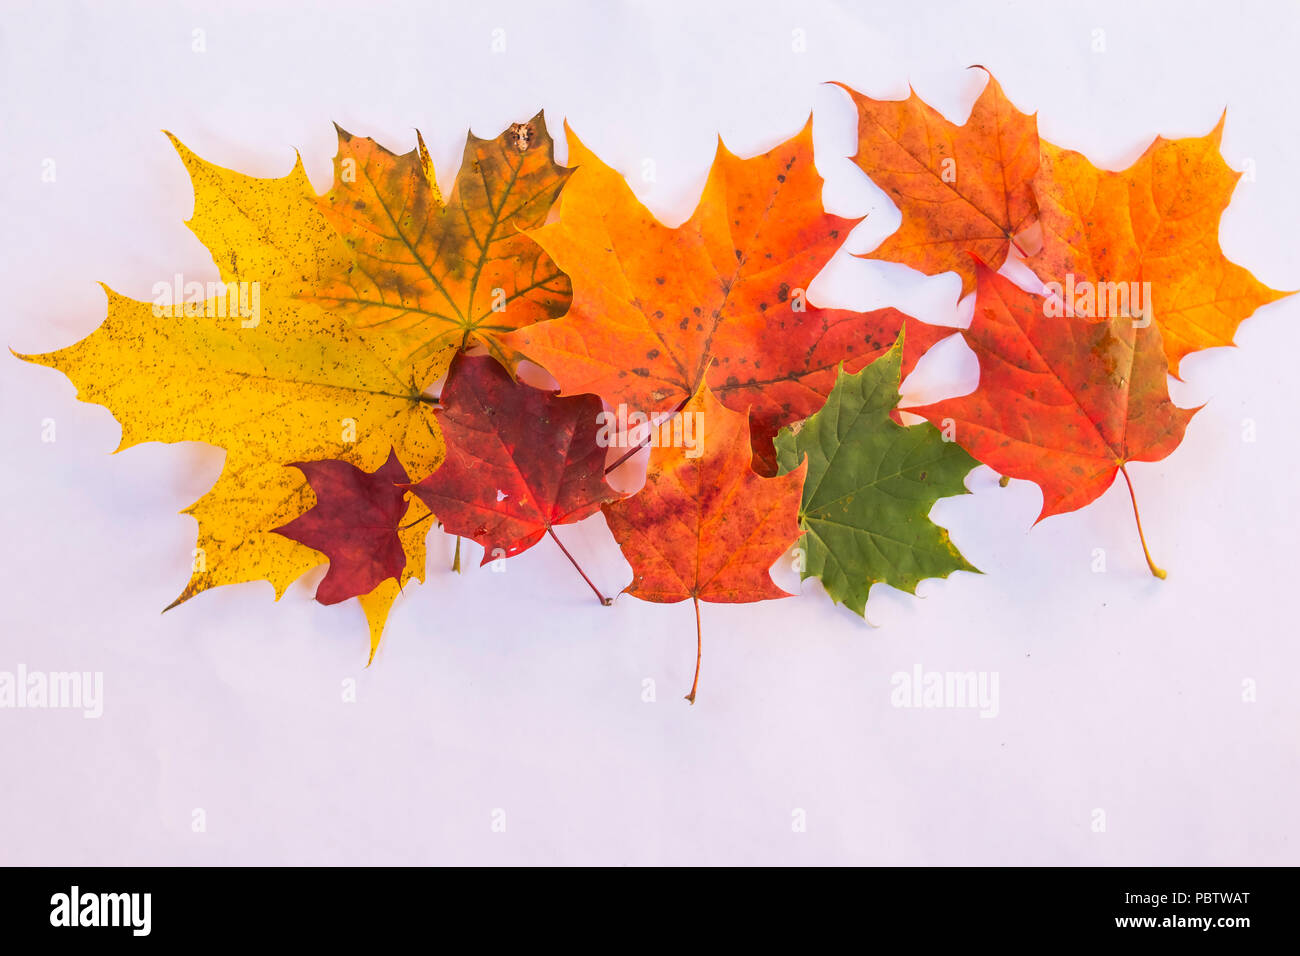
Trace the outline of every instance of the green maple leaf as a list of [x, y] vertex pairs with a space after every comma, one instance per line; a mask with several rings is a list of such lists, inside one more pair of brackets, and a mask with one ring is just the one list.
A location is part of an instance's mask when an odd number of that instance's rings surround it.
[[892, 348], [856, 374], [844, 374], [842, 367], [824, 407], [805, 421], [797, 431], [785, 427], [774, 442], [781, 474], [792, 470], [807, 455], [808, 468], [798, 520], [805, 533], [799, 542], [806, 555], [802, 578], [818, 577], [832, 599], [863, 615], [872, 584], [882, 582], [913, 594], [924, 577], [945, 577], [957, 570], [979, 573], [953, 545], [946, 530], [932, 523], [927, 516], [938, 498], [967, 493], [963, 478], [979, 463], [954, 442], [947, 442], [930, 422], [901, 427], [890, 416], [898, 401], [903, 348], [901, 334]]

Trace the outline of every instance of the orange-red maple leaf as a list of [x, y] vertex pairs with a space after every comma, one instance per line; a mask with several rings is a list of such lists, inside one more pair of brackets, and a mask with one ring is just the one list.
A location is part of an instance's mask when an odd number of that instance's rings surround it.
[[569, 162], [577, 168], [560, 198], [560, 219], [528, 234], [550, 254], [573, 282], [573, 300], [567, 315], [504, 335], [503, 341], [553, 374], [565, 395], [591, 393], [644, 414], [672, 412], [706, 383], [723, 405], [741, 413], [752, 408], [757, 453], [772, 469], [771, 437], [780, 427], [802, 419], [822, 407], [841, 361], [849, 371], [858, 370], [890, 346], [906, 321], [909, 367], [930, 344], [953, 331], [915, 322], [893, 308], [866, 313], [815, 307], [807, 301], [805, 290], [858, 222], [827, 213], [820, 202], [822, 181], [813, 164], [810, 123], [798, 135], [762, 155], [742, 160], [720, 144], [699, 205], [689, 220], [677, 227], [664, 226], [635, 197], [624, 178], [594, 155], [569, 131]]
[[[1103, 494], [1121, 471], [1133, 490], [1125, 466], [1129, 461], [1157, 461], [1169, 455], [1181, 441], [1195, 410], [1178, 408], [1169, 400], [1166, 362], [1157, 327], [1124, 316], [1098, 320], [1050, 314], [1049, 300], [1023, 289], [979, 263], [976, 305], [970, 329], [962, 333], [980, 361], [980, 380], [977, 389], [968, 395], [906, 410], [928, 418], [980, 461], [1007, 476], [1035, 481], [1042, 489], [1044, 501], [1038, 520], [1083, 507]], [[1164, 575], [1146, 555], [1153, 573]]]
[[1036, 118], [1015, 109], [991, 74], [966, 123], [958, 127], [910, 91], [907, 100], [876, 100], [839, 83], [852, 97], [859, 113], [858, 148], [852, 159], [898, 206], [903, 216], [900, 228], [865, 257], [899, 262], [930, 275], [954, 270], [961, 276], [963, 296], [976, 287], [972, 254], [996, 269], [1002, 265], [1016, 236], [1032, 224], [1037, 210], [1031, 184], [1040, 159]]
[[651, 602], [673, 603], [690, 598], [694, 600], [697, 628], [696, 680], [687, 699], [693, 702], [698, 683], [701, 636], [698, 602], [743, 603], [790, 596], [771, 580], [770, 567], [802, 533], [797, 520], [807, 462], [785, 475], [769, 478], [760, 476], [750, 467], [750, 436], [746, 416], [724, 407], [704, 384], [680, 412], [682, 442], [661, 444], [652, 450], [644, 487], [636, 496], [602, 505], [610, 529], [633, 569], [633, 579], [623, 592]]

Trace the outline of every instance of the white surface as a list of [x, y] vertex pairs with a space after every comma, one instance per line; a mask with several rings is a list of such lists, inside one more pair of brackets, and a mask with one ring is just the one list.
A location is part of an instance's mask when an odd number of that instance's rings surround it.
[[[498, 573], [437, 571], [396, 606], [379, 659], [367, 671], [361, 611], [311, 603], [316, 574], [274, 605], [268, 583], [218, 589], [160, 616], [186, 580], [195, 523], [177, 514], [216, 479], [222, 454], [199, 445], [145, 445], [111, 458], [119, 426], [52, 370], [1, 360], [0, 669], [103, 670], [106, 708], [98, 721], [67, 711], [0, 711], [0, 863], [127, 863], [1296, 863], [1300, 652], [1294, 622], [1298, 299], [1269, 306], [1241, 328], [1240, 347], [1190, 358], [1176, 400], [1208, 403], [1171, 459], [1132, 469], [1163, 584], [1146, 573], [1122, 482], [1088, 509], [1031, 527], [1041, 499], [1035, 486], [974, 472], [970, 496], [942, 501], [932, 514], [983, 574], [924, 582], [918, 599], [878, 586], [864, 623], [806, 584], [802, 597], [745, 607], [705, 606], [705, 661], [698, 706], [684, 704], [695, 652], [691, 607], [622, 600], [603, 609], [546, 541]], [[702, 3], [318, 4], [4, 3], [0, 26], [0, 215], [3, 343], [24, 352], [54, 349], [89, 333], [105, 314], [97, 279], [140, 298], [175, 272], [216, 278], [209, 255], [185, 227], [192, 192], [163, 127], [208, 159], [256, 175], [283, 175], [297, 146], [318, 189], [329, 185], [335, 121], [403, 150], [422, 129], [444, 184], [453, 176], [467, 126], [487, 136], [543, 107], [555, 131], [564, 117], [607, 162], [634, 175], [652, 158], [659, 178], [634, 188], [668, 222], [686, 218], [702, 187], [718, 134], [745, 156], [795, 133], [812, 108], [828, 206], [839, 214], [871, 214], [846, 247], [865, 252], [896, 227], [898, 212], [849, 162], [855, 124], [847, 96], [819, 82], [837, 78], [880, 98], [916, 91], [955, 120], [963, 120], [989, 66], [1018, 107], [1038, 111], [1043, 136], [1119, 169], [1155, 135], [1203, 135], [1228, 106], [1224, 153], [1236, 169], [1253, 160], [1257, 179], [1240, 184], [1221, 231], [1226, 252], [1274, 287], [1300, 286], [1297, 105], [1300, 10], [1294, 3]], [[931, 322], [958, 323], [957, 281], [840, 256], [812, 290], [820, 305], [905, 307]], [[890, 674], [924, 668], [999, 672], [1000, 715], [892, 708]], [[631, 576], [599, 517], [563, 535], [604, 588], [616, 591]], [[928, 370], [935, 380], [969, 370], [952, 342]], [[1093, 549], [1106, 549], [1109, 572], [1092, 574]], [[42, 419], [57, 420], [57, 442], [41, 443]], [[340, 702], [346, 678], [358, 681], [358, 702]], [[41, 183], [44, 159], [57, 160], [57, 183]], [[657, 703], [641, 701], [643, 678], [657, 681]], [[1246, 678], [1258, 681], [1258, 703], [1241, 701]], [[506, 53], [491, 53], [493, 29], [506, 30]], [[807, 811], [807, 833], [791, 832], [794, 809]], [[807, 53], [791, 52], [793, 29], [806, 31]], [[507, 832], [491, 832], [493, 809], [506, 810]], [[191, 52], [193, 29], [206, 30], [206, 53]], [[1092, 52], [1093, 29], [1106, 30], [1107, 53]], [[206, 811], [207, 832], [191, 832], [193, 809]], [[1094, 808], [1106, 810], [1107, 832], [1091, 831]], [[1242, 442], [1243, 419], [1254, 419], [1258, 441]], [[434, 535], [431, 567], [450, 550]]]

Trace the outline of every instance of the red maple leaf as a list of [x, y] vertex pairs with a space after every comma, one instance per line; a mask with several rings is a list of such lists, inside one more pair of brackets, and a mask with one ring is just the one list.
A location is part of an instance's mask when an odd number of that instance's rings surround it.
[[410, 480], [393, 450], [385, 463], [370, 474], [347, 462], [336, 460], [291, 463], [303, 473], [317, 498], [316, 505], [294, 520], [273, 531], [325, 554], [329, 559], [329, 570], [317, 588], [316, 599], [323, 604], [334, 604], [353, 597], [367, 594], [387, 578], [399, 578], [407, 562], [397, 528], [407, 509], [406, 494], [398, 485]]
[[603, 403], [593, 395], [565, 397], [515, 381], [492, 357], [458, 355], [453, 362], [437, 415], [447, 445], [447, 457], [437, 470], [418, 483], [407, 486], [430, 508], [448, 532], [474, 540], [486, 549], [481, 563], [522, 553], [549, 533], [604, 603], [610, 603], [592, 583], [554, 533], [552, 526], [575, 522], [596, 513], [602, 503], [620, 497], [605, 479], [606, 449], [597, 442]]
[[[1049, 314], [1045, 298], [1026, 291], [977, 260], [977, 298], [970, 329], [962, 333], [980, 361], [980, 382], [974, 393], [907, 410], [927, 418], [982, 462], [1007, 476], [1035, 481], [1042, 489], [1044, 500], [1039, 519], [1085, 507], [1107, 490], [1119, 472], [1124, 475], [1138, 512], [1126, 466], [1129, 461], [1158, 461], [1178, 447], [1195, 409], [1182, 409], [1170, 402], [1167, 383], [1168, 365], [1156, 324], [1122, 315], [1099, 319]], [[1151, 559], [1143, 536], [1143, 548], [1153, 574], [1165, 576]]]

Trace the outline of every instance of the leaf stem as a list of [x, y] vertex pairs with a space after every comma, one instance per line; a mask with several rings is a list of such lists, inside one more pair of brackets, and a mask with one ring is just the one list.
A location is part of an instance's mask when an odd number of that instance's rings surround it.
[[1121, 464], [1119, 468], [1126, 481], [1130, 495], [1138, 531], [1145, 557], [1152, 574], [1159, 579], [1166, 579], [1168, 573], [1155, 564], [1148, 549], [1143, 531], [1133, 486], [1125, 466]]
[[613, 603], [612, 599], [608, 598], [601, 593], [570, 553], [555, 534], [552, 528], [548, 525], [547, 532], [599, 599], [602, 605], [609, 606]]
[[433, 517], [432, 512], [427, 512], [424, 516], [409, 523], [404, 525], [400, 525], [397, 530], [405, 530], [415, 526]]
[[700, 614], [700, 605], [698, 595], [692, 593], [697, 629], [697, 658], [693, 683], [690, 692], [685, 698], [690, 704], [694, 704], [697, 691], [702, 653], [702, 632]]
[[460, 562], [461, 556], [461, 537], [456, 535], [455, 549], [452, 567], [453, 571], [458, 574], [461, 573], [461, 566]]
[[[655, 428], [663, 424], [659, 423], [652, 425], [648, 422], [645, 437], [621, 456], [612, 464], [606, 467], [604, 473], [608, 475], [627, 461], [648, 444], [653, 436]], [[682, 412], [688, 403], [690, 396], [680, 402], [666, 420], [671, 422], [676, 415]]]

